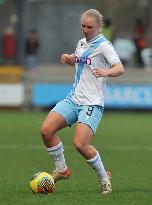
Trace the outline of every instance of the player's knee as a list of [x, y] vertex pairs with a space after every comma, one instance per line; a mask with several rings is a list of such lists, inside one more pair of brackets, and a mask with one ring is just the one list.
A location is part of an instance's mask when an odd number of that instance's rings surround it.
[[53, 134], [53, 131], [50, 127], [46, 126], [42, 126], [41, 131], [41, 135], [43, 138], [44, 139], [50, 139]]
[[74, 140], [73, 144], [74, 142], [74, 146], [80, 153], [82, 151], [84, 146], [83, 145], [80, 141]]

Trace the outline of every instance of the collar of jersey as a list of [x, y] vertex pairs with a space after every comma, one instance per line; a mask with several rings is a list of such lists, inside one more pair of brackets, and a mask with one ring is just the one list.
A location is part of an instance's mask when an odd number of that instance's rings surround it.
[[95, 40], [98, 40], [102, 37], [104, 36], [101, 34], [100, 34], [98, 35], [97, 36], [93, 38], [88, 41], [85, 42], [90, 43], [97, 41]]
[[95, 37], [88, 41], [86, 41], [86, 38], [81, 39], [81, 42], [85, 44], [90, 44], [90, 43], [98, 41], [101, 37], [105, 37], [101, 34], [100, 34]]

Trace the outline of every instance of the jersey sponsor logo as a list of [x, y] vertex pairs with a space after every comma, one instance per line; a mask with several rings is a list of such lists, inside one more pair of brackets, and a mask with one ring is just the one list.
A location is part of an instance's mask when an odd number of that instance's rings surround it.
[[91, 65], [91, 58], [85, 57], [87, 56], [81, 57], [76, 56], [76, 63], [80, 64], [84, 64]]

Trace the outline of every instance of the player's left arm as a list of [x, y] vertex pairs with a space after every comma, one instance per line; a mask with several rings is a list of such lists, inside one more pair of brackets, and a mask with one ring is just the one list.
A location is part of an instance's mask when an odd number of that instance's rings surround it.
[[96, 68], [93, 70], [93, 74], [97, 77], [107, 77], [107, 76], [111, 77], [115, 77], [123, 74], [124, 72], [124, 68], [115, 50], [114, 49], [114, 48], [110, 42], [105, 42], [105, 43], [101, 45], [101, 52], [102, 54], [109, 63], [112, 66], [108, 69], [100, 68]]
[[116, 77], [122, 75], [124, 73], [124, 69], [122, 64], [120, 63], [115, 63], [117, 64], [113, 64], [110, 69], [105, 69], [99, 68], [93, 69], [93, 73], [95, 76], [96, 77], [109, 77], [107, 76], [112, 77]]

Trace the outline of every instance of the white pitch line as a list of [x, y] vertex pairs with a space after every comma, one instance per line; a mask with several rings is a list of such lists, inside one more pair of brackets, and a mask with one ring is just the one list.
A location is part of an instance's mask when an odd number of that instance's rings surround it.
[[[138, 145], [134, 146], [135, 145], [129, 146], [120, 146], [122, 145], [114, 146], [109, 146], [111, 145], [107, 146], [102, 145], [104, 146], [100, 145], [102, 146], [97, 145], [99, 146], [94, 146], [98, 149], [105, 150], [124, 151], [150, 151], [151, 153], [152, 149], [152, 146], [136, 146]], [[9, 149], [13, 150], [20, 149], [25, 150], [23, 149], [28, 150], [41, 150], [46, 148], [42, 145], [34, 145], [30, 144], [28, 145], [24, 145], [20, 144], [22, 145], [10, 144], [0, 144], [0, 150], [3, 149]], [[70, 149], [68, 150], [74, 149], [74, 146], [70, 145], [64, 145], [65, 150], [66, 149]]]

